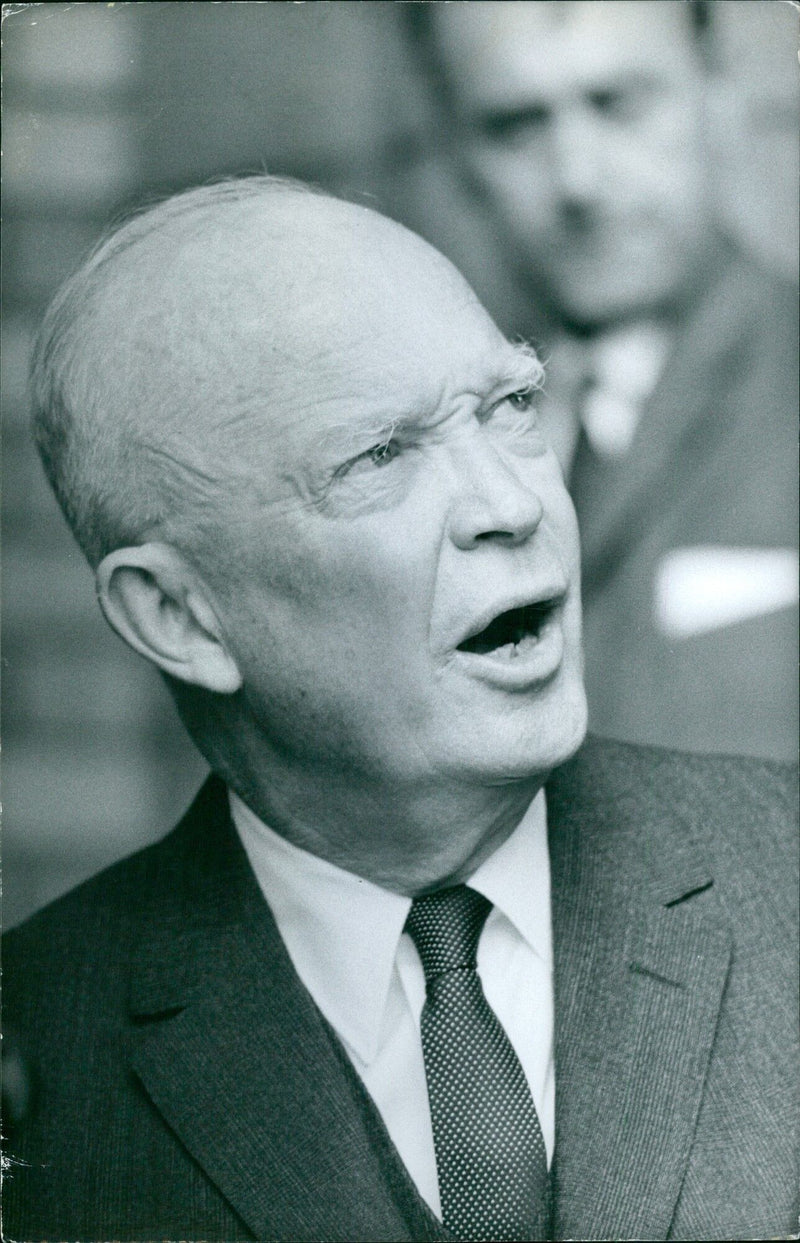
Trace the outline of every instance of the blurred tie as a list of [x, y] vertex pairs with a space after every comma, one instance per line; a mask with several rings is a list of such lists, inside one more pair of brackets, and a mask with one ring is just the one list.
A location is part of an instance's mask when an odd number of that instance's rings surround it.
[[415, 899], [405, 925], [419, 952], [426, 979], [426, 999], [420, 1020], [443, 1220], [458, 1240], [530, 1241], [547, 1238], [549, 1207], [547, 1160], [542, 1132], [524, 1072], [509, 1039], [485, 997], [476, 966], [477, 945], [492, 904], [482, 895], [462, 885]]

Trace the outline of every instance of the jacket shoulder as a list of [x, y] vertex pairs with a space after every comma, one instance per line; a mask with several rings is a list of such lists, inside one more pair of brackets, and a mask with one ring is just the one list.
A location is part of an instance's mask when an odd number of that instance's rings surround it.
[[[61, 995], [70, 981], [87, 983], [87, 976], [91, 970], [96, 987], [101, 987], [101, 978], [111, 985], [117, 966], [124, 967], [129, 960], [131, 944], [152, 918], [153, 911], [174, 887], [181, 874], [180, 859], [185, 855], [187, 835], [193, 831], [208, 799], [209, 781], [180, 822], [162, 838], [110, 866], [51, 903], [3, 935], [4, 1008], [12, 1017], [19, 1003], [24, 1009], [26, 998], [35, 1006], [49, 993], [57, 976]], [[102, 961], [102, 974], [96, 969]]]
[[3, 935], [4, 961], [6, 965], [18, 954], [34, 949], [39, 944], [52, 946], [59, 942], [63, 948], [79, 946], [83, 942], [97, 946], [97, 938], [111, 934], [121, 919], [128, 925], [136, 920], [138, 898], [147, 882], [159, 872], [159, 859], [169, 848], [170, 834], [163, 838], [106, 868], [49, 904]]
[[745, 819], [756, 808], [772, 812], [778, 825], [786, 830], [798, 820], [798, 766], [777, 761], [736, 755], [693, 753], [590, 736], [572, 763], [574, 773], [583, 784], [594, 784], [604, 792], [620, 795], [639, 790], [652, 792], [663, 808], [680, 812], [688, 806], [707, 805], [729, 809], [735, 820]]
[[774, 803], [796, 819], [798, 808], [798, 766], [777, 761], [737, 755], [686, 752], [655, 746], [624, 742], [590, 735], [572, 762], [583, 778], [618, 786], [622, 789], [636, 787], [647, 781], [673, 797], [680, 789], [687, 789], [692, 797], [711, 797], [725, 802], [752, 799], [759, 803]]
[[598, 832], [605, 833], [616, 819], [626, 824], [630, 846], [644, 845], [648, 861], [683, 854], [689, 840], [702, 851], [712, 867], [719, 889], [735, 893], [748, 888], [762, 891], [769, 906], [781, 902], [791, 911], [797, 905], [798, 847], [798, 768], [794, 765], [740, 756], [687, 753], [590, 737], [576, 757], [556, 775], [555, 792], [561, 802], [574, 798], [586, 806], [599, 808]]

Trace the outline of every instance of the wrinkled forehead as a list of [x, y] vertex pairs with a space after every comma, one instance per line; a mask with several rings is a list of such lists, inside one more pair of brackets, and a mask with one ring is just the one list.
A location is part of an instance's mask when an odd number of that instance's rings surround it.
[[679, 76], [698, 67], [687, 0], [602, 0], [534, 0], [525, 3], [503, 0], [497, 3], [435, 5], [434, 35], [453, 88], [464, 103], [501, 98], [509, 91], [523, 87], [545, 95], [569, 85], [572, 79], [591, 78], [628, 71], [656, 72], [666, 76]]
[[189, 216], [170, 219], [112, 258], [104, 290], [106, 313], [125, 312], [143, 336], [159, 319], [167, 333], [179, 334], [185, 326], [214, 328], [238, 341], [255, 334], [272, 338], [277, 345], [293, 333], [330, 331], [350, 304], [367, 302], [372, 291], [385, 292], [385, 286], [412, 272], [419, 281], [434, 271], [441, 280], [449, 265], [419, 238], [377, 213], [320, 195], [296, 193], [275, 201], [269, 198], [203, 206]]
[[122, 262], [105, 308], [105, 322], [114, 324], [116, 353], [125, 356], [141, 410], [172, 411], [174, 430], [184, 418], [187, 430], [248, 423], [265, 434], [280, 433], [296, 408], [303, 408], [307, 419], [335, 402], [340, 409], [380, 390], [389, 402], [394, 391], [406, 405], [418, 387], [421, 401], [449, 382], [480, 383], [480, 369], [493, 366], [493, 355], [508, 346], [461, 276], [441, 255], [409, 231], [365, 209], [317, 196], [296, 197], [263, 211], [256, 202], [234, 212], [200, 214], [190, 225], [163, 229]]

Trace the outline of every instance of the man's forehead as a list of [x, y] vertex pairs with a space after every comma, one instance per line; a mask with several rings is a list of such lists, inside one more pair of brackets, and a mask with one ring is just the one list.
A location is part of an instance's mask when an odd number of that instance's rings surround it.
[[277, 401], [257, 411], [266, 442], [272, 441], [280, 456], [292, 455], [300, 444], [324, 457], [328, 450], [369, 447], [400, 431], [417, 431], [435, 425], [463, 400], [478, 406], [501, 390], [531, 388], [540, 380], [541, 366], [532, 348], [506, 340], [476, 301], [448, 315], [445, 301], [441, 302], [438, 316], [432, 307], [419, 306], [417, 319], [400, 317], [365, 337], [357, 330], [347, 336], [343, 330], [340, 348], [312, 350], [306, 357], [296, 354]]
[[382, 296], [386, 286], [415, 277], [419, 285], [427, 275], [440, 280], [447, 262], [417, 236], [372, 211], [320, 195], [298, 194], [278, 202], [252, 200], [222, 211], [212, 205], [191, 219], [171, 222], [121, 258], [118, 277], [110, 282], [112, 294], [120, 291], [129, 301], [145, 292], [147, 303], [180, 329], [181, 318], [196, 324], [206, 317], [210, 326], [219, 325], [228, 334], [270, 333], [276, 344], [296, 330], [312, 334], [319, 343], [355, 310]]
[[280, 209], [201, 214], [187, 227], [162, 230], [138, 255], [131, 251], [106, 312], [107, 325], [116, 323], [122, 335], [114, 344], [128, 354], [141, 391], [134, 397], [140, 410], [174, 411], [173, 431], [234, 427], [247, 437], [274, 434], [300, 420], [310, 428], [332, 421], [395, 417], [432, 408], [449, 389], [485, 390], [492, 380], [519, 375], [526, 360], [506, 342], [455, 269], [421, 239], [375, 213], [319, 196], [308, 196]]
[[694, 57], [690, 18], [685, 0], [603, 0], [537, 0], [533, 3], [502, 2], [436, 6], [435, 34], [457, 91], [467, 99], [501, 97], [516, 82], [546, 92], [559, 85], [565, 73], [596, 74], [628, 69], [660, 69], [667, 72]]
[[216, 397], [231, 387], [244, 390], [252, 378], [253, 369], [279, 387], [297, 371], [359, 344], [367, 355], [371, 341], [394, 329], [399, 315], [424, 321], [430, 290], [448, 283], [461, 295], [466, 287], [446, 261], [415, 235], [371, 211], [322, 196], [297, 194], [277, 203], [252, 202], [200, 210], [189, 219], [170, 221], [112, 259], [97, 286], [89, 327], [97, 340], [101, 364], [113, 339], [116, 354], [126, 356], [131, 373], [145, 371], [144, 384], [192, 388], [194, 381]]
[[392, 222], [356, 205], [315, 194], [299, 192], [275, 199], [267, 194], [232, 202], [211, 202], [199, 206], [195, 211], [164, 220], [110, 260], [109, 289], [147, 280], [150, 300], [194, 312], [196, 299], [211, 299], [216, 306], [229, 301], [233, 312], [248, 295], [256, 294], [266, 308], [272, 306], [284, 312], [295, 294], [302, 299], [305, 284], [312, 281], [318, 290], [341, 275], [343, 265], [366, 264], [372, 256], [423, 242]]

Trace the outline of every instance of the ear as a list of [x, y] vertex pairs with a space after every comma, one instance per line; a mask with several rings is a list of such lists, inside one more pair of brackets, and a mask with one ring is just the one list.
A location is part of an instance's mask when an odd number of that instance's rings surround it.
[[237, 664], [227, 649], [218, 620], [201, 584], [176, 550], [166, 545], [152, 543], [115, 550], [103, 559], [96, 571], [97, 594], [101, 609], [112, 628], [134, 649], [172, 677], [219, 693], [232, 694], [243, 684]]

